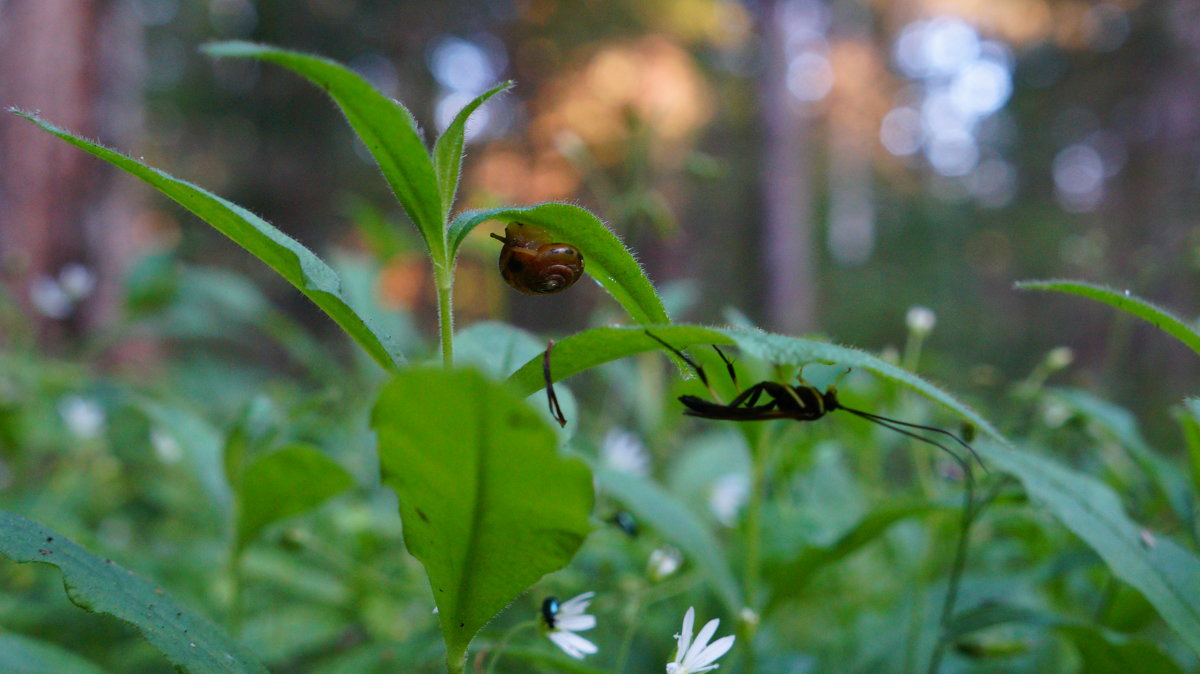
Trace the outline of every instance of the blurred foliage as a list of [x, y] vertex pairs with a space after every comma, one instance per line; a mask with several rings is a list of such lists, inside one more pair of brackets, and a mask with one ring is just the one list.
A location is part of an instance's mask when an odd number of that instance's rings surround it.
[[[136, 2], [146, 27], [148, 132], [136, 155], [262, 214], [330, 259], [356, 306], [370, 306], [414, 363], [433, 357], [434, 293], [427, 262], [375, 169], [331, 106], [301, 83], [246, 62], [208, 63], [194, 48], [211, 38], [244, 38], [301, 48], [350, 63], [390, 96], [409, 102], [424, 128], [439, 129], [439, 103], [461, 92], [436, 66], [440, 47], [483, 56], [496, 80], [512, 76], [519, 86], [489, 108], [490, 122], [469, 142], [462, 193], [471, 208], [561, 199], [589, 204], [638, 252], [676, 319], [762, 323], [761, 136], [756, 99], [762, 52], [756, 34], [769, 7], [788, 6], [799, 28], [806, 87], [831, 73], [830, 90], [800, 98], [808, 133], [822, 330], [960, 390], [1010, 436], [1117, 492], [1151, 550], [1162, 536], [1195, 551], [1198, 438], [1192, 355], [1130, 319], [1064, 299], [1011, 292], [1013, 279], [1080, 276], [1136, 290], [1176, 308], [1196, 306], [1197, 72], [1200, 16], [1185, 2], [835, 3], [708, 0], [464, 2], [226, 0], [220, 2]], [[405, 555], [395, 496], [382, 488], [368, 419], [382, 375], [322, 316], [226, 242], [153, 201], [144, 218], [152, 248], [127, 277], [127, 320], [68, 354], [44, 354], [0, 296], [0, 506], [41, 522], [167, 588], [177, 600], [224, 624], [277, 672], [443, 671], [436, 603], [418, 561]], [[723, 670], [915, 672], [934, 648], [962, 484], [955, 466], [926, 448], [851, 417], [738, 429], [681, 418], [676, 394], [708, 395], [664, 358], [646, 354], [609, 363], [572, 382], [567, 448], [589, 459], [602, 477], [592, 534], [569, 567], [548, 578], [483, 629], [478, 645], [489, 657], [548, 597], [597, 589], [594, 665], [616, 671], [661, 671], [686, 608], [723, 619], [723, 635], [740, 623], [712, 590], [701, 545], [683, 550], [681, 568], [664, 573], [659, 563], [678, 531], [649, 519], [634, 537], [607, 523], [628, 504], [618, 489], [645, 480], [688, 521], [711, 531], [733, 574], [745, 573], [747, 536], [758, 536], [769, 608], [759, 616], [752, 654], [740, 641]], [[1195, 671], [1198, 659], [1140, 593], [1116, 578], [1096, 552], [1030, 502], [1015, 483], [995, 474], [973, 536], [946, 669], [972, 671]], [[938, 83], [901, 64], [902, 38], [943, 19], [1005, 49], [1012, 95], [973, 127], [977, 160], [959, 175], [921, 150], [898, 155], [879, 141], [885, 117], [898, 108], [924, 109]], [[466, 238], [458, 270], [462, 360], [506, 376], [555, 337], [612, 321], [617, 312], [595, 288], [534, 300], [508, 293], [494, 272], [495, 242]], [[49, 568], [0, 563], [0, 638], [70, 672], [71, 653], [111, 672], [169, 672], [169, 665], [128, 626], [72, 607]], [[225, 461], [237, 451], [264, 461], [302, 447], [352, 475], [349, 490], [303, 498], [311, 513], [288, 507], [239, 521]], [[847, 404], [908, 421], [952, 426], [936, 408], [890, 383], [855, 371], [840, 386]], [[854, 221], [852, 185], [870, 201], [871, 244], [862, 258], [838, 252], [836, 231]], [[521, 632], [500, 666], [556, 672], [551, 644]], [[109, 347], [141, 339], [162, 348], [149, 367], [114, 372], [98, 365]], [[791, 378], [795, 373], [742, 352], [736, 360], [741, 382]], [[929, 335], [901, 328], [913, 304], [929, 305], [941, 320]], [[768, 470], [757, 519], [746, 517], [755, 464]], [[705, 352], [710, 373], [724, 368]]]

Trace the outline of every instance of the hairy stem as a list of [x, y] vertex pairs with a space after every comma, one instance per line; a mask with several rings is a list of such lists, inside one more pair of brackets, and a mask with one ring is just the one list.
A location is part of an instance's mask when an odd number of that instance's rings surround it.
[[435, 265], [435, 279], [438, 290], [438, 320], [440, 329], [442, 358], [444, 367], [449, 368], [453, 365], [453, 316], [452, 293], [453, 281], [452, 274], [447, 268], [440, 265]]

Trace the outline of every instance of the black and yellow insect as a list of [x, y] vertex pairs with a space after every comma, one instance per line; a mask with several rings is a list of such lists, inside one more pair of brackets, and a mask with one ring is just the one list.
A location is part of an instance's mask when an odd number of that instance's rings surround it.
[[[680, 395], [679, 400], [685, 407], [684, 414], [706, 419], [748, 422], [784, 419], [799, 421], [812, 421], [820, 419], [832, 412], [842, 410], [902, 434], [937, 447], [951, 456], [966, 467], [965, 463], [958, 454], [935, 441], [906, 429], [910, 428], [941, 434], [950, 438], [966, 449], [984, 466], [972, 447], [958, 436], [939, 428], [892, 419], [843, 405], [838, 398], [836, 385], [832, 385], [823, 391], [808, 383], [801, 377], [796, 385], [791, 385], [773, 381], [760, 382], [742, 391], [727, 404], [712, 401], [693, 395]], [[647, 330], [646, 334], [689, 365], [697, 374], [703, 384], [709, 386], [708, 378], [703, 368], [683, 352]], [[737, 381], [734, 365], [715, 344], [714, 349], [722, 359], [735, 385]]]

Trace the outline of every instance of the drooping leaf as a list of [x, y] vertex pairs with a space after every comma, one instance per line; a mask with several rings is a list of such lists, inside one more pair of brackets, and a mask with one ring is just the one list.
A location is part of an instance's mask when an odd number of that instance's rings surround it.
[[172, 405], [137, 395], [134, 399], [135, 404], [155, 426], [156, 430], [171, 440], [178, 448], [187, 467], [218, 508], [227, 513], [232, 504], [231, 490], [225, 475], [223, 453], [224, 442], [220, 431], [200, 413], [181, 404]]
[[201, 674], [267, 672], [250, 652], [201, 615], [179, 604], [160, 588], [110, 560], [97, 557], [57, 532], [12, 513], [0, 511], [0, 553], [15, 562], [37, 562], [57, 567], [62, 573], [67, 594], [72, 602], [88, 611], [112, 615], [134, 626], [181, 671]]
[[117, 167], [146, 182], [190, 211], [260, 259], [303, 293], [327, 314], [383, 368], [393, 369], [404, 360], [389, 336], [361, 316], [345, 299], [337, 274], [316, 254], [269, 223], [243, 208], [196, 186], [107, 148], [74, 135], [30, 114], [14, 111], [50, 133]]
[[294, 444], [258, 457], [247, 466], [241, 476], [237, 499], [238, 506], [237, 525], [238, 548], [242, 547], [268, 525], [281, 520], [307, 511], [353, 486], [353, 479], [346, 469], [313, 446]]
[[1200, 654], [1200, 562], [1194, 554], [1164, 536], [1151, 533], [1128, 518], [1113, 490], [1103, 483], [1027, 451], [1018, 451], [985, 441], [975, 448], [995, 466], [1019, 479], [1032, 499], [1046, 507], [1050, 513], [1097, 553], [1116, 577], [1140, 591], [1189, 647]]
[[999, 601], [989, 601], [979, 606], [956, 613], [946, 628], [944, 638], [951, 643], [979, 631], [1000, 625], [1011, 623], [1018, 623], [1041, 626], [1051, 626], [1060, 624], [1061, 620], [1056, 616], [1030, 608]]
[[1145, 474], [1179, 515], [1186, 517], [1191, 507], [1186, 481], [1170, 463], [1155, 452], [1141, 435], [1135, 417], [1127, 410], [1081, 389], [1050, 389], [1048, 395], [1061, 402], [1115, 439]]
[[[713, 328], [691, 325], [650, 326], [652, 333], [677, 348], [700, 344], [735, 345], [748, 353], [772, 363], [787, 365], [799, 365], [818, 362], [866, 370], [913, 390], [975, 425], [980, 431], [998, 439], [1004, 438], [988, 421], [962, 402], [916, 375], [860, 350], [819, 341], [773, 334], [751, 329], [737, 328]], [[626, 328], [606, 327], [586, 330], [564, 339], [555, 345], [552, 375], [554, 382], [612, 360], [663, 347], [645, 334], [643, 328]], [[511, 378], [521, 392], [531, 393], [545, 385], [541, 361], [536, 357], [521, 367]]]
[[765, 571], [776, 591], [771, 595], [764, 613], [768, 613], [782, 602], [801, 595], [806, 585], [819, 570], [840, 561], [881, 537], [892, 525], [907, 518], [921, 516], [934, 512], [957, 512], [957, 509], [928, 502], [913, 502], [882, 506], [868, 513], [857, 523], [836, 540], [827, 545], [811, 545], [804, 548], [792, 559], [770, 567]]
[[515, 85], [511, 80], [498, 85], [475, 98], [459, 112], [435, 143], [433, 154], [434, 165], [440, 190], [444, 219], [448, 219], [458, 187], [466, 128], [469, 117], [485, 102], [494, 95]]
[[646, 325], [670, 322], [665, 309], [656, 291], [643, 270], [623, 243], [589, 211], [574, 205], [561, 203], [547, 203], [529, 207], [463, 212], [451, 224], [449, 230], [450, 253], [452, 260], [466, 235], [480, 224], [492, 220], [502, 223], [520, 222], [543, 229], [560, 241], [576, 246], [583, 256], [585, 273], [589, 274], [609, 292], [637, 323]]
[[296, 72], [330, 95], [341, 109], [351, 126], [375, 159], [395, 195], [422, 235], [436, 262], [445, 259], [444, 210], [434, 168], [411, 114], [399, 103], [383, 95], [361, 76], [338, 63], [321, 57], [249, 42], [231, 41], [206, 45], [203, 50], [214, 57], [251, 58], [272, 62]]
[[584, 462], [559, 455], [553, 430], [508, 387], [471, 370], [411, 369], [398, 374], [381, 392], [371, 420], [378, 439], [383, 481], [398, 494], [407, 548], [424, 566], [432, 587], [447, 648], [447, 662], [453, 671], [461, 662], [472, 637], [507, 604], [546, 574], [568, 564], [590, 529], [589, 517], [593, 498], [591, 474]]
[[103, 669], [55, 644], [11, 633], [0, 633], [0, 670], [9, 674], [103, 674]]
[[1200, 333], [1190, 324], [1167, 310], [1139, 297], [1132, 295], [1127, 291], [1119, 291], [1111, 288], [1084, 282], [1067, 280], [1019, 281], [1014, 287], [1021, 289], [1054, 291], [1074, 294], [1108, 304], [1120, 310], [1149, 322], [1180, 341], [1200, 355]]
[[664, 538], [680, 549], [710, 580], [718, 596], [731, 614], [737, 615], [745, 605], [741, 589], [719, 542], [707, 525], [684, 505], [655, 483], [643, 478], [605, 468], [596, 468], [596, 479], [602, 490], [633, 513], [638, 520], [655, 529]]

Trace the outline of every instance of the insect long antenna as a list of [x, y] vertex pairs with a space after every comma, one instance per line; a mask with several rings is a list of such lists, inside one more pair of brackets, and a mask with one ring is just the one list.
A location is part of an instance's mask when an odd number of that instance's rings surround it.
[[547, 350], [544, 352], [543, 365], [543, 371], [547, 395], [548, 407], [553, 418], [559, 423], [561, 427], [565, 427], [567, 421], [563, 413], [556, 394], [553, 387], [553, 381], [551, 373], [551, 354], [554, 344], [553, 340], [548, 340]]
[[967, 450], [985, 472], [990, 472], [976, 451], [967, 443], [956, 435], [950, 432], [940, 428], [902, 421], [843, 406], [838, 408], [889, 428], [893, 430], [936, 446], [954, 457], [960, 464], [964, 463], [961, 457], [944, 446], [925, 437], [902, 429], [897, 426], [909, 427], [942, 434], [952, 439]]

